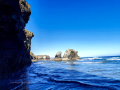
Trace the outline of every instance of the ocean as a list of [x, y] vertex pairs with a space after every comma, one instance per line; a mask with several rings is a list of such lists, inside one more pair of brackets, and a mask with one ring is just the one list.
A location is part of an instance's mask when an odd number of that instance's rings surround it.
[[120, 90], [120, 56], [106, 56], [102, 57], [84, 57], [80, 60], [68, 61], [57, 61], [41, 60], [37, 62], [32, 62], [31, 66], [29, 67], [25, 67], [23, 71], [21, 71], [18, 73], [13, 77], [1, 80], [0, 83], [0, 90]]

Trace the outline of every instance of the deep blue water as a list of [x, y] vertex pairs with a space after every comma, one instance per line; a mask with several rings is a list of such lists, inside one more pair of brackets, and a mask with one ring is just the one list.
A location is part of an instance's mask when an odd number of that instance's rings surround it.
[[114, 57], [113, 56], [109, 57], [90, 57], [82, 58], [82, 60], [72, 61], [55, 61], [41, 60], [37, 62], [33, 62], [30, 67], [26, 67], [22, 72], [20, 72], [13, 77], [11, 78], [5, 79], [0, 81], [0, 90], [120, 90], [120, 57], [118, 56]]

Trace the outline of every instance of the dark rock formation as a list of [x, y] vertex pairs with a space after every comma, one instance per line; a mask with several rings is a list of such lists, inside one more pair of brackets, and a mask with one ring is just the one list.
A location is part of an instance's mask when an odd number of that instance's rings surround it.
[[55, 55], [55, 58], [61, 58], [61, 56], [62, 52], [60, 51], [56, 53], [58, 54]]
[[67, 58], [72, 60], [79, 59], [81, 58], [76, 54], [79, 52], [72, 49], [67, 49], [65, 53], [64, 52], [63, 60], [67, 60]]
[[37, 55], [36, 58], [39, 59], [50, 59], [50, 56], [46, 55]]
[[31, 63], [30, 54], [30, 47], [23, 42], [26, 41], [27, 41], [26, 38], [25, 34], [23, 29], [24, 29], [25, 26], [29, 19], [29, 17], [31, 13], [30, 9], [30, 5], [24, 0], [0, 0], [0, 78], [2, 78], [7, 77], [12, 75], [12, 73], [17, 71], [21, 68], [22, 68], [26, 65]]
[[34, 37], [33, 33], [25, 29], [23, 29], [25, 34], [25, 38], [26, 37], [24, 41], [25, 45], [25, 47], [28, 49], [26, 50], [31, 50], [31, 41], [32, 37]]
[[[25, 34], [25, 38], [26, 37], [24, 41], [25, 47], [28, 49], [26, 50], [31, 50], [31, 41], [32, 37], [34, 37], [33, 33], [25, 29], [23, 29]], [[30, 59], [36, 59], [35, 55], [31, 52], [30, 53]]]

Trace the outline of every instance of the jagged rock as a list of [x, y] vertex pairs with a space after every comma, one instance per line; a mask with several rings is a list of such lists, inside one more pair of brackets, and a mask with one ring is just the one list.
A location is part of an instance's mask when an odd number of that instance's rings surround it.
[[60, 51], [56, 53], [58, 54], [55, 55], [55, 58], [61, 58], [61, 56], [62, 52]]
[[30, 58], [35, 60], [36, 59], [37, 59], [35, 55], [30, 51]]
[[50, 56], [46, 55], [37, 55], [36, 58], [39, 59], [50, 59]]
[[31, 41], [32, 37], [34, 37], [33, 33], [25, 29], [23, 29], [23, 30], [25, 34], [25, 38], [24, 42], [25, 46], [28, 50], [31, 50]]
[[30, 9], [30, 5], [24, 0], [0, 0], [0, 78], [2, 78], [10, 76], [15, 72], [22, 68], [26, 65], [31, 63], [30, 54], [30, 47], [23, 42], [26, 41], [26, 36], [24, 30], [23, 30], [25, 26], [29, 19], [29, 17], [31, 13]]
[[65, 53], [64, 52], [63, 60], [67, 60], [67, 58], [70, 59], [75, 60], [76, 59], [80, 59], [80, 57], [76, 54], [79, 52], [72, 49], [67, 49]]

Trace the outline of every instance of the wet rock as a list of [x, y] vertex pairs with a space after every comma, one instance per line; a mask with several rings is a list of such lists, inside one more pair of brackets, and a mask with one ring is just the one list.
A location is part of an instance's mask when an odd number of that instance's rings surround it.
[[64, 57], [66, 61], [67, 58], [71, 60], [80, 59], [80, 57], [76, 54], [79, 52], [72, 49], [67, 49], [65, 53], [64, 54], [63, 59]]
[[24, 0], [0, 0], [0, 78], [4, 78], [10, 76], [12, 76], [13, 73], [21, 69], [26, 65], [29, 65], [31, 63], [30, 54], [30, 46], [26, 43], [23, 41], [26, 41], [27, 43], [26, 37], [24, 30], [23, 30], [25, 26], [29, 19], [29, 17], [31, 13], [30, 9], [30, 5]]

